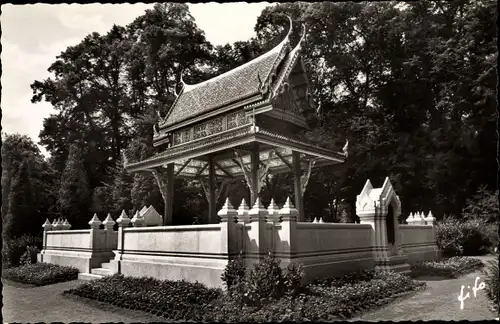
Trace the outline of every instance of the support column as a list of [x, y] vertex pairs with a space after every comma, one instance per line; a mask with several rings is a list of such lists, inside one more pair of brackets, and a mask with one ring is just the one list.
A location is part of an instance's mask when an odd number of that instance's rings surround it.
[[173, 202], [174, 194], [174, 163], [172, 163], [167, 165], [166, 171], [165, 173], [167, 185], [165, 204], [164, 213], [163, 226], [172, 225]]
[[209, 173], [208, 180], [208, 188], [209, 192], [208, 199], [209, 208], [208, 223], [213, 224], [218, 223], [217, 216], [216, 203], [215, 182], [215, 173], [213, 157], [212, 155], [208, 155], [208, 169]]
[[258, 172], [260, 164], [259, 149], [259, 144], [255, 143], [251, 153], [251, 184], [252, 188], [251, 193], [251, 201], [250, 205], [253, 206], [259, 196], [260, 187], [259, 186], [259, 172]]
[[298, 220], [299, 222], [303, 222], [305, 218], [304, 211], [303, 196], [301, 184], [301, 174], [300, 157], [300, 153], [292, 150], [292, 161], [294, 184], [294, 188], [295, 206], [299, 213]]

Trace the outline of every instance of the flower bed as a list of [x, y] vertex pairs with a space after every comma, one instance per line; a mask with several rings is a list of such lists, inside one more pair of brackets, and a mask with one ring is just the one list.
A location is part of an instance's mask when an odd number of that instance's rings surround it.
[[76, 280], [79, 272], [78, 269], [71, 267], [61, 266], [45, 263], [37, 263], [6, 269], [4, 270], [2, 276], [6, 279], [21, 283], [39, 286], [47, 285], [67, 281]]
[[180, 281], [162, 281], [150, 278], [134, 278], [115, 275], [86, 283], [64, 293], [92, 299], [126, 308], [145, 311], [155, 315], [162, 316], [169, 320], [221, 322], [265, 322], [296, 321], [321, 321], [348, 318], [360, 311], [374, 308], [387, 303], [399, 296], [425, 288], [425, 283], [417, 282], [402, 274], [368, 271], [358, 274], [345, 276], [341, 278], [319, 281], [309, 285], [298, 295], [286, 294], [280, 298], [257, 304], [246, 305], [243, 299], [225, 293], [219, 289], [206, 288], [203, 284]]
[[154, 315], [163, 316], [172, 320], [183, 320], [188, 319], [199, 320], [203, 314], [203, 308], [206, 308], [213, 301], [222, 295], [222, 290], [208, 288], [199, 283], [191, 283], [184, 281], [163, 281], [152, 278], [141, 278], [125, 277], [122, 275], [113, 275], [96, 280], [83, 284], [76, 288], [63, 292], [65, 293], [96, 300], [129, 309], [145, 311]]
[[446, 259], [437, 262], [420, 262], [414, 265], [411, 269], [413, 277], [422, 276], [441, 276], [449, 278], [456, 278], [462, 275], [470, 273], [482, 268], [484, 265], [481, 260], [472, 258], [464, 257], [454, 257]]

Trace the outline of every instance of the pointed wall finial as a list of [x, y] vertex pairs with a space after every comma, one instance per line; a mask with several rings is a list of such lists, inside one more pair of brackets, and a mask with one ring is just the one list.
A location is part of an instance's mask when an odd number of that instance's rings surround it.
[[69, 230], [71, 228], [71, 224], [69, 223], [67, 219], [64, 219], [64, 221], [61, 226], [63, 230]]
[[276, 204], [273, 198], [272, 198], [269, 205], [267, 209], [268, 211], [268, 220], [275, 223], [279, 222], [279, 208]]
[[244, 198], [243, 198], [237, 210], [238, 220], [244, 223], [249, 223], [250, 221], [249, 211], [249, 207], [246, 202]]
[[118, 225], [121, 227], [125, 227], [129, 225], [130, 224], [130, 220], [125, 211], [126, 210], [122, 210], [122, 212], [118, 219], [117, 220]]
[[52, 225], [48, 219], [48, 217], [45, 222], [42, 226], [45, 232], [46, 231], [51, 230], [53, 226]]
[[221, 210], [217, 213], [220, 217], [221, 219], [221, 223], [233, 222], [233, 224], [236, 220], [237, 212], [233, 207], [229, 200], [229, 198], [226, 198], [225, 204], [223, 206]]
[[103, 224], [106, 229], [108, 228], [112, 228], [115, 224], [115, 223], [112, 218], [110, 214], [109, 212], [106, 218], [103, 223]]
[[99, 227], [102, 223], [97, 216], [96, 212], [95, 214], [94, 212], [93, 218], [90, 220], [88, 224], [89, 224], [91, 228], [99, 228]]
[[268, 213], [266, 208], [263, 205], [261, 201], [260, 197], [257, 197], [254, 205], [250, 211], [248, 213], [252, 222], [255, 221], [262, 221], [262, 222], [267, 220]]
[[134, 216], [131, 220], [131, 221], [135, 228], [136, 227], [142, 227], [144, 225], [144, 221], [143, 217], [140, 216], [139, 211], [136, 211], [135, 215]]
[[290, 197], [287, 197], [287, 199], [283, 207], [280, 209], [279, 214], [283, 221], [292, 221], [296, 222], [299, 213], [297, 209], [295, 208], [291, 202]]

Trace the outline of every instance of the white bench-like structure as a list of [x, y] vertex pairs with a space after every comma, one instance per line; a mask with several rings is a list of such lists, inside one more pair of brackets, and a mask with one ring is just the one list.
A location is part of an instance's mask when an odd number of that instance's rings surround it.
[[321, 222], [297, 222], [298, 212], [288, 198], [280, 209], [272, 199], [266, 209], [258, 198], [253, 207], [249, 208], [243, 199], [236, 210], [228, 199], [218, 214], [220, 222], [216, 224], [177, 226], [147, 226], [143, 215], [154, 215], [154, 209], [143, 209], [130, 220], [124, 211], [117, 220], [118, 231], [113, 231], [114, 222], [109, 215], [103, 223], [105, 229], [98, 229], [101, 224], [95, 215], [90, 223], [91, 230], [60, 230], [58, 225], [47, 222], [44, 226], [44, 248], [40, 255], [40, 261], [75, 266], [83, 273], [107, 275], [105, 274], [121, 273], [128, 276], [149, 276], [161, 279], [198, 281], [210, 286], [222, 286], [221, 275], [229, 260], [240, 254], [248, 267], [271, 254], [281, 260], [283, 267], [292, 262], [302, 265], [306, 282], [319, 278], [334, 276], [358, 270], [369, 269], [391, 270], [404, 272], [409, 270], [409, 264], [422, 260], [437, 260], [440, 256], [436, 243], [434, 224], [435, 220], [430, 213], [428, 217], [408, 217], [408, 225], [398, 225], [397, 218], [400, 213], [400, 201], [387, 178], [382, 188], [374, 189], [368, 180], [357, 200], [357, 211], [361, 224], [342, 224]]

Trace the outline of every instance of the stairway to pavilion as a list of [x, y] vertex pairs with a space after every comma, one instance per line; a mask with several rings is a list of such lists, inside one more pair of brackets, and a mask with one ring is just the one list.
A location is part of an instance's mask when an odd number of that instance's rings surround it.
[[105, 276], [109, 276], [112, 274], [110, 270], [110, 262], [106, 262], [101, 264], [101, 267], [97, 268], [92, 268], [90, 272], [91, 273], [79, 273], [78, 275], [78, 279], [81, 280], [86, 280], [86, 281], [98, 279], [102, 278]]

